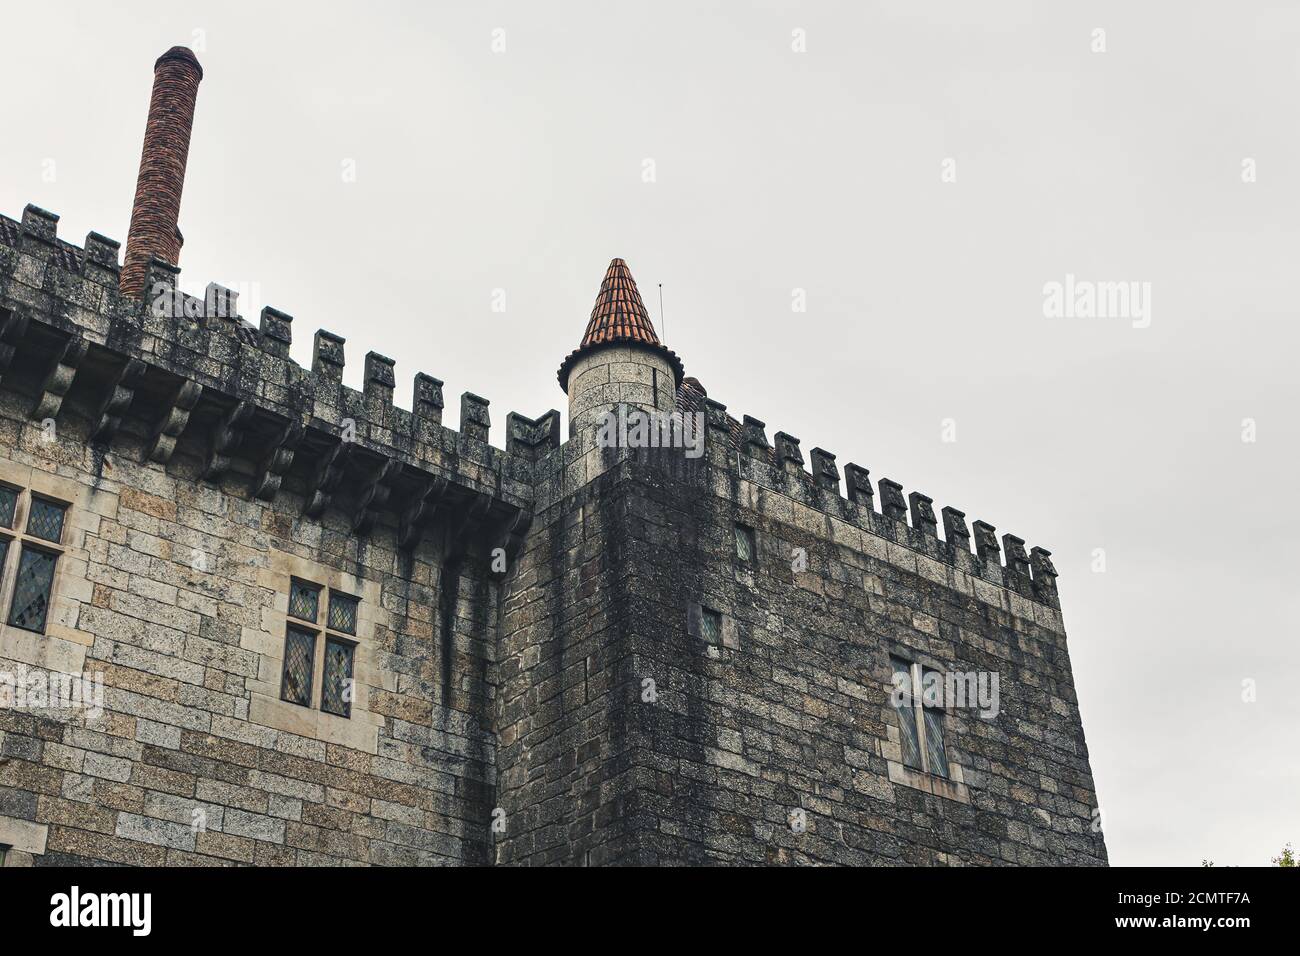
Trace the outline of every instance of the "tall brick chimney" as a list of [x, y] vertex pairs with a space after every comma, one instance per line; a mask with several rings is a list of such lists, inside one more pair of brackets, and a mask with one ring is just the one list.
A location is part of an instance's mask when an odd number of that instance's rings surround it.
[[203, 71], [194, 53], [189, 48], [177, 46], [164, 53], [155, 63], [155, 74], [120, 286], [122, 294], [137, 297], [142, 294], [149, 260], [153, 256], [177, 265], [183, 240], [178, 225], [178, 219], [197, 92]]

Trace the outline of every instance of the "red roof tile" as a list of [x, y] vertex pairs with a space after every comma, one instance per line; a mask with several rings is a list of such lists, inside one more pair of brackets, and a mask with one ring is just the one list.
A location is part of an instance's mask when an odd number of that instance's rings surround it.
[[619, 257], [611, 261], [604, 278], [582, 340], [578, 348], [566, 358], [558, 373], [560, 384], [567, 391], [568, 371], [579, 356], [599, 348], [617, 345], [643, 345], [664, 353], [673, 367], [679, 385], [684, 371], [680, 359], [661, 343], [626, 262]]
[[626, 262], [619, 257], [611, 261], [603, 281], [580, 347], [585, 348], [590, 345], [615, 341], [637, 341], [659, 346], [660, 342]]

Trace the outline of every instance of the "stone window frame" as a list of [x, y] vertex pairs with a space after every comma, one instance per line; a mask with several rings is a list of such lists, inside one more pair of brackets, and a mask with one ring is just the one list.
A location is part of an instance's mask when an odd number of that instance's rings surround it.
[[[924, 697], [924, 682], [926, 674], [938, 674], [942, 679], [943, 671], [918, 662], [913, 654], [906, 658], [900, 654], [890, 654], [891, 683], [891, 705], [893, 694], [899, 691], [893, 680], [894, 675], [899, 673], [894, 662], [902, 663], [907, 669], [910, 686], [902, 692], [913, 715], [920, 766], [905, 765], [910, 769], [945, 778], [950, 778], [951, 760], [948, 756], [946, 745], [943, 741], [943, 719], [946, 715], [946, 708], [926, 703]], [[928, 742], [929, 731], [923, 714], [927, 709], [941, 713], [940, 721], [941, 735], [940, 744], [943, 748], [945, 766], [938, 770], [931, 766]], [[902, 708], [894, 707], [895, 715], [899, 719], [901, 736]]]
[[[907, 766], [903, 763], [899, 714], [892, 702], [894, 659], [908, 663], [910, 674], [913, 668], [945, 675], [950, 668], [927, 654], [902, 644], [893, 644], [885, 648], [886, 694], [884, 708], [889, 716], [885, 722], [886, 738], [882, 746], [882, 754], [886, 760], [890, 782], [965, 804], [970, 804], [969, 790], [964, 779], [964, 769], [949, 745], [947, 707], [943, 708], [945, 729], [945, 753], [949, 771], [946, 777], [920, 769]], [[925, 748], [924, 719], [918, 707], [919, 740], [923, 762], [928, 759]]]
[[[350, 720], [355, 699], [357, 657], [360, 641], [357, 635], [330, 627], [330, 608], [332, 600], [336, 595], [356, 603], [357, 630], [360, 630], [362, 598], [348, 589], [326, 584], [294, 574], [289, 579], [290, 590], [296, 584], [306, 585], [317, 590], [316, 620], [309, 621], [286, 612], [284, 632], [284, 645], [286, 649], [290, 632], [294, 630], [312, 635], [312, 667], [308, 704], [302, 704], [284, 697], [283, 686], [286, 653], [282, 649], [280, 661], [282, 702], [337, 717], [343, 720]], [[353, 691], [352, 698], [346, 701], [347, 713], [342, 714], [324, 707], [326, 650], [330, 642], [344, 645], [351, 649], [351, 677]]]
[[[8, 526], [0, 526], [0, 541], [4, 546], [4, 555], [0, 567], [0, 620], [5, 628], [13, 628], [31, 635], [48, 636], [59, 585], [59, 565], [69, 549], [66, 543], [73, 506], [71, 502], [32, 487], [25, 487], [10, 481], [0, 480], [0, 486], [14, 492], [16, 497], [13, 518]], [[22, 555], [27, 549], [54, 557], [55, 561], [46, 598], [47, 609], [42, 629], [27, 628], [11, 622], [12, 607]], [[62, 507], [63, 518], [58, 542], [28, 533], [27, 526], [34, 500], [40, 500]]]
[[[698, 601], [689, 601], [687, 605], [687, 633], [693, 638], [702, 642], [704, 651], [712, 656], [720, 654], [724, 649], [739, 650], [739, 637], [734, 616], [719, 607], [704, 604]], [[719, 632], [712, 638], [706, 635], [704, 621], [706, 616], [715, 617]]]
[[[383, 715], [371, 709], [371, 692], [396, 692], [396, 675], [380, 667], [374, 657], [379, 649], [374, 640], [375, 628], [387, 624], [388, 614], [383, 608], [381, 583], [376, 579], [359, 576], [320, 561], [272, 547], [265, 567], [258, 575], [259, 584], [274, 595], [272, 605], [264, 609], [260, 628], [254, 631], [246, 628], [242, 646], [257, 651], [260, 660], [258, 678], [249, 681], [250, 703], [248, 720], [261, 726], [374, 754], [378, 752], [378, 733], [386, 721]], [[287, 626], [296, 620], [288, 616], [289, 590], [292, 578], [322, 585], [359, 599], [356, 635], [347, 636], [356, 644], [353, 657], [354, 698], [347, 718], [313, 707], [306, 707], [280, 699]]]

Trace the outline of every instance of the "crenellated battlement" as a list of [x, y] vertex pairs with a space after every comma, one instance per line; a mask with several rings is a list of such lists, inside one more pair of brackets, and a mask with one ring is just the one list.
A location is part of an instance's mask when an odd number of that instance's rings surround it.
[[[143, 362], [174, 377], [165, 418], [155, 426], [150, 445], [153, 459], [164, 463], [199, 402], [220, 405], [215, 417], [217, 445], [237, 446], [244, 432], [270, 432], [273, 443], [258, 456], [270, 462], [286, 457], [290, 443], [310, 447], [355, 443], [358, 460], [371, 456], [360, 497], [381, 498], [394, 470], [379, 463], [393, 461], [425, 477], [448, 475], [523, 512], [550, 503], [608, 467], [608, 458], [576, 437], [561, 447], [559, 413], [553, 409], [535, 420], [515, 412], [508, 414], [506, 449], [489, 446], [490, 401], [469, 391], [461, 395], [458, 430], [443, 427], [443, 381], [421, 371], [415, 375], [411, 410], [395, 407], [395, 361], [375, 351], [365, 354], [361, 391], [343, 385], [348, 341], [324, 328], [314, 333], [311, 368], [305, 370], [290, 357], [294, 316], [271, 306], [263, 307], [256, 328], [239, 314], [238, 293], [211, 282], [201, 299], [178, 291], [179, 268], [153, 258], [148, 264], [143, 301], [118, 293], [120, 243], [92, 231], [81, 248], [57, 238], [58, 216], [29, 204], [20, 222], [0, 217], [0, 274], [6, 281], [1, 305], [12, 314], [0, 336], [0, 362], [10, 361], [31, 319], [63, 335], [50, 356], [36, 411], [56, 414], [89, 346], [115, 354], [119, 367], [112, 375], [114, 390], [132, 394], [143, 372], [131, 364]], [[947, 506], [936, 515], [933, 499], [885, 477], [872, 482], [869, 469], [852, 462], [840, 467], [835, 454], [818, 446], [805, 455], [798, 437], [777, 430], [768, 440], [766, 423], [748, 415], [737, 421], [717, 402], [683, 387], [684, 406], [705, 412], [711, 460], [758, 484], [796, 497], [832, 517], [1056, 609], [1059, 604], [1050, 552], [1038, 546], [1026, 551], [1024, 540], [980, 520], [967, 525], [965, 512]], [[214, 447], [204, 474], [215, 479], [228, 470], [229, 449]], [[326, 498], [334, 470], [325, 465], [308, 485], [313, 499]], [[254, 475], [253, 493], [266, 495], [278, 476]], [[256, 406], [272, 424], [251, 427], [249, 405]], [[582, 475], [569, 474], [581, 459], [589, 458]]]
[[710, 463], [726, 468], [738, 478], [791, 497], [831, 517], [1019, 595], [1059, 611], [1057, 573], [1048, 550], [1037, 546], [1027, 552], [1023, 538], [1003, 533], [1000, 544], [994, 526], [979, 520], [968, 527], [965, 512], [946, 506], [936, 515], [933, 499], [917, 490], [905, 494], [903, 485], [889, 478], [879, 478], [873, 491], [869, 468], [851, 462], [843, 467], [843, 482], [834, 453], [816, 447], [809, 452], [809, 465], [806, 469], [799, 438], [777, 431], [769, 445], [764, 421], [746, 415], [739, 421], [729, 415], [724, 404], [684, 387], [678, 399], [683, 409], [703, 411], [707, 427], [707, 452]]
[[[119, 293], [121, 243], [91, 231], [80, 248], [57, 237], [58, 216], [29, 204], [20, 222], [0, 216], [0, 381], [32, 393], [41, 418], [59, 416], [66, 394], [90, 393], [106, 423], [92, 430], [96, 441], [111, 442], [128, 410], [153, 420], [142, 423], [144, 458], [166, 465], [178, 446], [200, 446], [204, 477], [215, 482], [244, 469], [252, 495], [273, 498], [285, 477], [319, 510], [340, 500], [334, 491], [353, 485], [354, 526], [367, 526], [385, 501], [402, 513], [401, 499], [427, 493], [429, 482], [447, 482], [493, 502], [492, 519], [512, 523], [532, 510], [534, 462], [559, 443], [558, 413], [550, 411], [536, 420], [511, 412], [505, 449], [489, 445], [489, 401], [469, 391], [462, 394], [458, 430], [443, 426], [443, 381], [421, 371], [415, 375], [411, 410], [395, 406], [396, 362], [374, 350], [365, 355], [361, 391], [343, 384], [348, 342], [324, 328], [314, 334], [311, 367], [305, 369], [290, 357], [295, 319], [290, 313], [267, 305], [255, 327], [239, 313], [238, 292], [210, 282], [202, 299], [178, 290], [179, 268], [155, 258], [148, 261], [143, 299]], [[148, 404], [133, 402], [137, 392], [152, 399]]]

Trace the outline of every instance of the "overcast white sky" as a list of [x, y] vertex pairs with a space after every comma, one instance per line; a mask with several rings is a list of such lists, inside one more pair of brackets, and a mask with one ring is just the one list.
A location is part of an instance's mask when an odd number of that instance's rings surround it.
[[[445, 379], [450, 422], [466, 389], [492, 399], [493, 443], [502, 444], [505, 413], [567, 408], [554, 371], [579, 340], [608, 260], [626, 257], [652, 310], [663, 282], [669, 344], [733, 415], [750, 414], [818, 446], [1053, 551], [1111, 860], [1115, 864], [1262, 864], [1300, 834], [1300, 649], [1297, 631], [1296, 385], [1300, 108], [1300, 7], [1282, 3], [523, 3], [3, 3], [5, 54], [0, 60], [0, 211], [16, 219], [29, 201], [61, 214], [60, 234], [78, 244], [90, 229], [125, 241], [154, 59], [172, 44], [194, 45], [204, 68], [182, 212], [182, 286], [245, 285], [296, 318], [293, 355], [306, 365], [319, 326], [348, 337], [346, 382], [358, 387], [366, 351], [395, 357], [403, 406], [417, 370]], [[1043, 285], [1066, 278], [1151, 283], [1150, 327], [1125, 318], [1045, 318]], [[793, 289], [806, 289], [807, 312], [792, 312]], [[957, 441], [941, 441], [943, 420], [954, 420]], [[491, 311], [495, 289], [505, 289], [506, 312]], [[1243, 182], [1243, 159], [1255, 160], [1256, 182]], [[1255, 420], [1256, 442], [1243, 442], [1243, 419]], [[956, 182], [941, 181], [946, 158], [955, 160]], [[1256, 681], [1256, 701], [1243, 702], [1243, 680]]]

